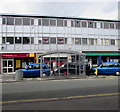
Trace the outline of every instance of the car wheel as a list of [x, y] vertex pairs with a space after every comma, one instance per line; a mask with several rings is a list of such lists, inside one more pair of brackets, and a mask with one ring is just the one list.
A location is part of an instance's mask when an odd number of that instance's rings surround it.
[[116, 75], [119, 76], [120, 76], [120, 72], [116, 72]]

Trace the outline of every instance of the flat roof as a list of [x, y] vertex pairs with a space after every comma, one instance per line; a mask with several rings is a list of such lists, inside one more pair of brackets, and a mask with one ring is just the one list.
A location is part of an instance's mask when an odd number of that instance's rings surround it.
[[83, 20], [97, 21], [102, 21], [115, 22], [120, 22], [119, 20], [115, 20], [103, 19], [99, 19], [85, 18], [74, 17], [70, 17], [56, 16], [44, 16], [33, 14], [19, 14], [5, 13], [1, 14], [0, 12], [0, 16], [6, 16], [19, 17], [28, 17], [41, 18], [51, 18], [64, 19], [70, 19]]

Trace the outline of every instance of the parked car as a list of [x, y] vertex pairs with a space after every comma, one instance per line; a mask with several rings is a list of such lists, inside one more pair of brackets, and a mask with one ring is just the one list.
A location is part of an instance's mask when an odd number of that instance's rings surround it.
[[98, 69], [98, 74], [103, 74], [116, 75], [120, 75], [120, 63], [116, 62], [106, 62], [102, 63], [99, 67], [95, 67], [91, 69], [94, 71], [97, 69]]
[[74, 75], [79, 75], [81, 71], [82, 74], [83, 70], [83, 65], [82, 64], [80, 65], [79, 63], [75, 62], [67, 62], [69, 63], [65, 63], [59, 67], [53, 70], [53, 75], [58, 76], [60, 73], [61, 76]]
[[[24, 69], [19, 69], [23, 71], [23, 78], [31, 78], [40, 77], [40, 67], [41, 69], [40, 65], [41, 65], [40, 63], [33, 63], [35, 64], [30, 64]], [[42, 71], [42, 75], [45, 76], [49, 76], [50, 74], [50, 70], [46, 64], [42, 64]]]

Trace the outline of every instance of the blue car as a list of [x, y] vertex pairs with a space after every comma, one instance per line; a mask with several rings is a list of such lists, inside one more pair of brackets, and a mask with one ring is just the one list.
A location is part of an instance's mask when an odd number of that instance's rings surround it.
[[[35, 64], [30, 64], [24, 69], [19, 69], [23, 71], [23, 78], [33, 78], [37, 77], [50, 76], [50, 70], [46, 64], [34, 63]], [[40, 76], [40, 71], [42, 74], [42, 76]], [[41, 69], [41, 67], [42, 68], [42, 72]], [[42, 64], [42, 67], [41, 66]]]
[[116, 62], [106, 62], [102, 63], [99, 67], [92, 68], [92, 69], [94, 72], [97, 68], [98, 70], [98, 74], [102, 74], [115, 75], [120, 75], [120, 63]]

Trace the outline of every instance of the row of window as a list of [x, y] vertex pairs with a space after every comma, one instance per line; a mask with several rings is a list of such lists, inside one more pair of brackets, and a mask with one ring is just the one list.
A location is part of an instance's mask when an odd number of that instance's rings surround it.
[[[68, 24], [67, 20], [61, 19], [49, 19], [45, 18], [47, 19], [43, 18], [37, 19], [37, 23], [35, 20], [36, 19], [30, 18], [17, 18], [9, 17], [5, 18], [6, 17], [2, 18], [2, 24], [5, 25], [38, 25], [42, 26], [40, 25], [45, 26], [57, 26], [61, 27], [64, 26], [68, 26]], [[97, 22], [93, 21], [89, 21], [89, 20], [87, 21], [83, 20], [85, 21], [81, 20], [71, 20], [69, 24], [69, 26], [74, 27], [82, 27], [93, 28], [97, 28], [112, 29], [116, 29], [120, 28], [120, 23], [116, 22], [100, 22], [99, 26], [98, 24], [97, 26]]]
[[[92, 38], [71, 38], [71, 42], [74, 46], [74, 44], [77, 45], [99, 45], [97, 44], [102, 45], [120, 45], [120, 39], [102, 39], [100, 40], [101, 42], [102, 43], [98, 42], [98, 39]], [[34, 37], [2, 37], [2, 44], [34, 44]], [[41, 44], [67, 44], [68, 42], [68, 38], [60, 37], [43, 37], [41, 38], [42, 37], [38, 38], [38, 43]]]

